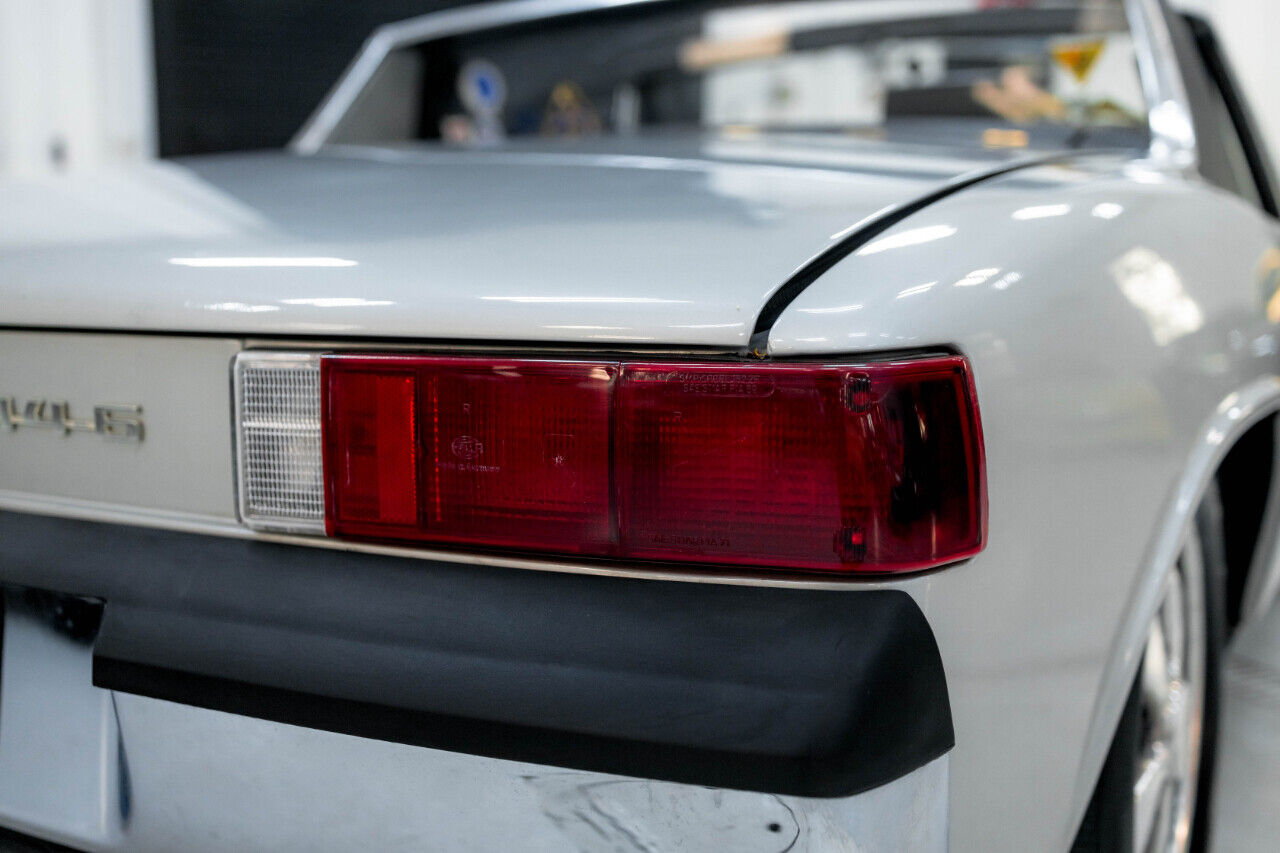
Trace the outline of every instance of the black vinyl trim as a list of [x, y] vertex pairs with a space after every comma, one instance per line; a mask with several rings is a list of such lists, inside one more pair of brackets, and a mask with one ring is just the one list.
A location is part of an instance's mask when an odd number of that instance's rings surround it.
[[909, 594], [884, 588], [837, 591], [751, 587], [540, 572], [345, 552], [0, 511], [0, 583], [98, 599], [106, 602], [94, 647], [94, 683], [102, 687], [298, 725], [478, 755], [692, 784], [816, 797], [843, 797], [886, 784], [946, 753], [955, 741], [939, 649], [923, 615]]
[[76, 849], [21, 833], [4, 827], [0, 827], [0, 851], [7, 853], [77, 853]]

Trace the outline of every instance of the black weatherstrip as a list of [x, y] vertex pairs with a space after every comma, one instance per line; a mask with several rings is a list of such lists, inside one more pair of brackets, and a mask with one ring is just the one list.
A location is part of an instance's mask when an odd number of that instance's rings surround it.
[[969, 187], [1013, 172], [1078, 156], [1079, 152], [1058, 152], [1052, 154], [1023, 158], [995, 167], [967, 173], [945, 184], [933, 192], [906, 203], [890, 207], [855, 225], [840, 240], [806, 262], [770, 296], [758, 315], [749, 346], [749, 352], [761, 358], [766, 357], [769, 333], [781, 314], [805, 289], [839, 262], [891, 228], [918, 212]]
[[0, 583], [94, 597], [106, 602], [94, 649], [94, 683], [101, 687], [310, 727], [490, 757], [709, 786], [818, 797], [842, 797], [886, 784], [946, 753], [954, 742], [947, 687], [938, 648], [925, 618], [911, 597], [901, 591], [866, 589], [843, 591], [747, 587], [495, 568], [129, 527], [0, 511]]

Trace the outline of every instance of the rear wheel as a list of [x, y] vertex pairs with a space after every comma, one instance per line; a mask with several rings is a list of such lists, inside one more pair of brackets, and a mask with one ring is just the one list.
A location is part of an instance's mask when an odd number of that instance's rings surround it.
[[1215, 490], [1208, 495], [1180, 555], [1163, 588], [1159, 607], [1149, 626], [1140, 667], [1074, 850], [1166, 853], [1202, 849], [1207, 825], [1217, 727], [1220, 659], [1225, 623], [1223, 605], [1225, 569], [1218, 498]]

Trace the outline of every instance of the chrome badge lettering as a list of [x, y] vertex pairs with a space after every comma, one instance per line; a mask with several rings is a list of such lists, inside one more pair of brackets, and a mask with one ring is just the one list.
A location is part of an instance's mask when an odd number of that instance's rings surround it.
[[132, 405], [101, 405], [94, 407], [92, 418], [79, 419], [72, 416], [69, 404], [64, 401], [34, 400], [26, 401], [21, 405], [12, 397], [0, 398], [0, 427], [6, 427], [11, 431], [20, 428], [36, 428], [57, 430], [68, 436], [71, 432], [91, 432], [115, 439], [141, 441], [144, 434], [144, 427], [141, 407]]

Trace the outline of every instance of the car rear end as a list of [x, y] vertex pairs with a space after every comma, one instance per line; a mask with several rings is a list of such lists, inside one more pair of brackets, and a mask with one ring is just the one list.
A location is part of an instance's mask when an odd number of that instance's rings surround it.
[[[1119, 4], [1105, 1], [1028, 10], [1004, 4], [832, 4], [813, 20], [724, 4], [672, 6], [656, 27], [645, 3], [612, 11], [518, 3], [428, 17], [377, 35], [288, 153], [200, 158], [43, 193], [44, 224], [15, 217], [0, 280], [0, 570], [5, 628], [0, 668], [0, 826], [79, 849], [205, 849], [946, 849], [950, 832], [952, 705], [943, 656], [926, 615], [932, 579], [974, 560], [987, 544], [987, 495], [979, 378], [954, 337], [869, 336], [858, 295], [804, 315], [828, 335], [803, 338], [809, 356], [771, 356], [769, 330], [805, 288], [849, 256], [907, 249], [955, 235], [955, 227], [910, 228], [912, 215], [969, 187], [1056, 157], [1085, 130], [1019, 116], [1031, 79], [986, 79], [1036, 54], [1042, 85], [1071, 83], [1052, 45], [1102, 34], [1129, 65], [1134, 51]], [[549, 36], [598, 48], [613, 34], [659, 70], [585, 60], [579, 88], [511, 78], [510, 128], [454, 88], [489, 74], [479, 59], [516, 63]], [[1146, 146], [1140, 90], [1128, 85], [1092, 93], [1105, 116], [1081, 115], [1094, 143]], [[869, 87], [852, 113], [820, 97], [833, 77]], [[610, 135], [581, 133], [599, 124], [600, 86], [613, 87]], [[938, 284], [924, 271], [893, 298], [920, 296]], [[955, 287], [982, 285], [1001, 271], [977, 269]], [[781, 20], [796, 43], [759, 40]], [[458, 75], [429, 75], [442, 50]], [[423, 114], [380, 110], [409, 96]], [[1055, 830], [1018, 826], [1008, 844]], [[983, 815], [971, 814], [968, 837], [988, 836]], [[770, 105], [777, 82], [802, 97]]]
[[[966, 556], [935, 521], [950, 508], [972, 513], [962, 550], [981, 543], [980, 438], [964, 361], [949, 356], [856, 364], [761, 366], [730, 357], [587, 353], [429, 354], [324, 347], [284, 350], [232, 338], [4, 331], [4, 382], [13, 394], [3, 456], [5, 631], [0, 704], [0, 812], [7, 827], [82, 848], [129, 849], [243, 845], [341, 847], [384, 836], [389, 818], [406, 844], [479, 849], [696, 841], [703, 848], [781, 849], [799, 838], [840, 838], [874, 848], [942, 846], [946, 831], [946, 755], [953, 742], [945, 679], [933, 637], [912, 597], [874, 579]], [[934, 449], [973, 489], [928, 497], [928, 478], [902, 465], [902, 396], [946, 438]], [[855, 488], [885, 477], [914, 496], [879, 509]], [[927, 545], [894, 517], [914, 502], [929, 502]], [[130, 429], [95, 425], [95, 413], [128, 409]], [[825, 413], [840, 444], [811, 424]]]

